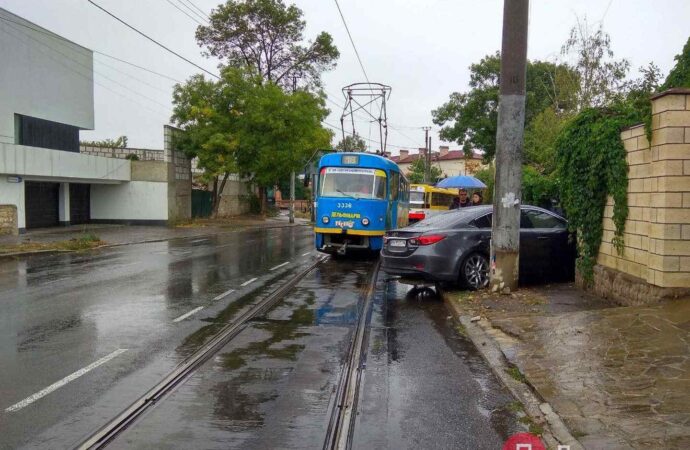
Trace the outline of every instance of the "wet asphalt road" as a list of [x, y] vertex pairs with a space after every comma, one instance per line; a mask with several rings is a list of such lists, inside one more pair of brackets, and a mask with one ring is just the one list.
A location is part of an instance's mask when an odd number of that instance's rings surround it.
[[[0, 260], [0, 411], [0, 448], [35, 447], [68, 449], [133, 401], [173, 368], [184, 357], [177, 349], [191, 335], [205, 325], [208, 317], [213, 317], [247, 293], [315, 258], [312, 233], [306, 226], [230, 233], [208, 238], [193, 238], [118, 247], [85, 253]], [[36, 393], [67, 380], [63, 386], [22, 407]], [[66, 378], [87, 368], [103, 358], [113, 358], [73, 380]], [[204, 308], [185, 318], [179, 319], [199, 307]], [[19, 404], [20, 408], [12, 411], [6, 409]], [[270, 270], [285, 262], [290, 264]], [[217, 298], [231, 289], [236, 290]]]
[[[286, 276], [313, 261], [312, 236], [307, 228], [241, 231], [205, 239], [188, 239], [116, 248], [94, 253], [0, 262], [0, 302], [4, 310], [0, 320], [0, 448], [71, 448], [135, 400], [245, 308], [261, 300]], [[166, 398], [111, 444], [112, 448], [322, 448], [336, 385], [358, 317], [358, 303], [363, 301], [373, 260], [337, 260], [324, 262], [302, 279], [286, 298], [251, 324]], [[386, 281], [382, 272], [376, 286], [366, 362], [353, 438], [354, 448], [499, 448], [508, 435], [524, 429], [506, 407], [512, 399], [500, 385], [471, 344], [459, 335], [440, 299], [411, 297], [406, 286]], [[101, 358], [126, 349], [103, 364], [17, 411], [7, 412], [7, 408]], [[192, 316], [174, 321], [203, 306]], [[218, 299], [231, 288], [236, 291]]]

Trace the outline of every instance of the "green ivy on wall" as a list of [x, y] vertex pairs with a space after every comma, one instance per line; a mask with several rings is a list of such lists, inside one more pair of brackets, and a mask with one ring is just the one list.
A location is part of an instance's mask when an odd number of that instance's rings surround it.
[[613, 243], [619, 253], [623, 251], [623, 238], [625, 222], [628, 216], [627, 191], [628, 184], [626, 154], [620, 135], [621, 129], [639, 122], [639, 113], [624, 106], [617, 106], [612, 108], [602, 109], [587, 109], [581, 112], [568, 123], [556, 141], [556, 154], [558, 170], [560, 177], [561, 200], [569, 220], [571, 229], [577, 232], [578, 250], [578, 268], [586, 283], [590, 284], [603, 234], [603, 216], [608, 194], [612, 196], [614, 202], [613, 221], [615, 228]]

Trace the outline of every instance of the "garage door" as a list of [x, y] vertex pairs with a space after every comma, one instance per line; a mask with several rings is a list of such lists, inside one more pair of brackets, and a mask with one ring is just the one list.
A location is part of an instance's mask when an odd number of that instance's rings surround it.
[[88, 223], [90, 219], [90, 184], [69, 184], [70, 194], [70, 224], [81, 224]]
[[59, 224], [59, 183], [33, 182], [26, 181], [25, 184], [25, 200], [26, 222], [26, 228], [34, 228], [55, 226]]

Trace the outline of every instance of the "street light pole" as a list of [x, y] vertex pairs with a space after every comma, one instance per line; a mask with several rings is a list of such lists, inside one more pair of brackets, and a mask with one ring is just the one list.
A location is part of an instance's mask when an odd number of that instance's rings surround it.
[[422, 128], [425, 132], [425, 136], [424, 140], [425, 140], [426, 153], [424, 156], [424, 183], [429, 183], [430, 173], [429, 168], [427, 163], [428, 161], [428, 154], [430, 150], [429, 141], [429, 131], [431, 127], [426, 126]]
[[496, 167], [490, 265], [490, 284], [492, 290], [507, 293], [517, 288], [519, 271], [520, 204], [521, 192], [522, 154], [525, 114], [525, 89], [528, 23], [529, 0], [504, 0], [503, 27], [500, 80], [500, 88], [497, 135], [496, 142]]

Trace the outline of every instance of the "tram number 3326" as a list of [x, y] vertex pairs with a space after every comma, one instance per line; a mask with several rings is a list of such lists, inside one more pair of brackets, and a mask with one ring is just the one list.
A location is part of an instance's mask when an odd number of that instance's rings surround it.
[[337, 208], [341, 208], [346, 209], [352, 208], [352, 203], [343, 203], [339, 202], [338, 204], [337, 202]]

